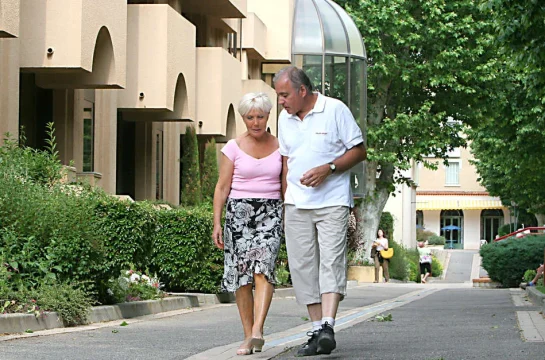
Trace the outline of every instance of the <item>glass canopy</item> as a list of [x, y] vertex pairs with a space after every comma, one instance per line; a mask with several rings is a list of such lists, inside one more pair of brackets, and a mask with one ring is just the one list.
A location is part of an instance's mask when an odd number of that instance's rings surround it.
[[[305, 70], [316, 90], [327, 96], [340, 99], [349, 107], [360, 126], [366, 139], [366, 71], [367, 57], [362, 37], [356, 25], [350, 16], [337, 4], [331, 0], [296, 0], [293, 31], [292, 48], [293, 64]], [[355, 196], [362, 196], [365, 178], [363, 173], [364, 163], [354, 167], [351, 171], [351, 177], [352, 189]]]

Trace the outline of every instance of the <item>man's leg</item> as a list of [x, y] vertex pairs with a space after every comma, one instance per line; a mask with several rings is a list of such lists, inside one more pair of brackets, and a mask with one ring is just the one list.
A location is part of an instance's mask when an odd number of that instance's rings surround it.
[[346, 235], [348, 226], [349, 208], [342, 206], [336, 206], [316, 210], [317, 219], [316, 226], [318, 234], [318, 242], [320, 249], [320, 291], [322, 295], [322, 330], [318, 336], [318, 346], [317, 351], [321, 354], [329, 354], [336, 346], [336, 342], [334, 336], [334, 331], [335, 319], [339, 303], [346, 292], [346, 262], [347, 242]]
[[321, 316], [322, 310], [319, 283], [319, 250], [316, 238], [316, 232], [313, 217], [313, 210], [307, 210], [297, 209], [292, 205], [285, 205], [285, 234], [289, 265], [292, 282], [295, 291], [296, 299], [299, 304], [307, 305], [308, 312], [313, 324], [312, 330], [309, 334], [310, 338], [298, 352], [298, 356], [312, 356], [317, 354], [317, 336], [321, 326]]

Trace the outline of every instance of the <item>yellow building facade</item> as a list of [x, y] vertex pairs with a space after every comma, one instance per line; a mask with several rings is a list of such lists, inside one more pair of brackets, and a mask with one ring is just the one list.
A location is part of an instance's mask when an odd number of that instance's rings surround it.
[[449, 153], [448, 166], [441, 159], [427, 158], [431, 162], [436, 162], [438, 166], [437, 170], [426, 169], [422, 164], [416, 164], [405, 175], [414, 181], [415, 187], [398, 186], [399, 196], [391, 197], [386, 206], [385, 211], [391, 212], [395, 220], [395, 233], [396, 240], [409, 247], [416, 247], [416, 229], [422, 229], [431, 231], [446, 238], [446, 248], [463, 249], [479, 249], [481, 245], [481, 240], [492, 241], [496, 236], [500, 226], [511, 221], [509, 209], [502, 205], [500, 198], [490, 196], [484, 187], [478, 182], [478, 175], [475, 168], [471, 163], [473, 158], [469, 148], [459, 148]]
[[221, 144], [246, 130], [236, 111], [239, 99], [247, 92], [266, 92], [271, 98], [274, 105], [269, 122], [270, 131], [275, 135], [277, 114], [276, 95], [271, 85], [274, 72], [292, 62], [291, 41], [295, 0], [0, 0], [0, 132], [15, 138], [23, 128], [28, 146], [42, 149], [45, 139], [45, 124], [54, 122], [60, 159], [78, 178], [99, 186], [110, 194], [127, 195], [136, 200], [163, 200], [176, 205], [180, 203], [180, 159], [183, 153], [183, 135], [188, 125], [196, 129], [201, 147], [213, 137]]

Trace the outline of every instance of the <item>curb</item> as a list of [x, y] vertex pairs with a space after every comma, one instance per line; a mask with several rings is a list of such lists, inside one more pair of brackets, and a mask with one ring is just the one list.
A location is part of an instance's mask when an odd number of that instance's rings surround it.
[[[199, 306], [211, 305], [231, 303], [235, 303], [236, 301], [234, 293], [204, 294], [206, 293], [169, 293], [170, 295], [177, 296], [187, 296], [197, 298]], [[273, 295], [273, 299], [280, 299], [290, 297], [294, 297], [295, 295], [294, 289], [292, 287], [288, 288], [275, 289]]]
[[537, 306], [543, 306], [545, 311], [545, 304], [544, 300], [545, 298], [545, 294], [538, 290], [533, 287], [526, 287], [526, 295], [527, 293], [529, 299]]
[[[99, 306], [91, 308], [88, 317], [87, 324], [131, 318], [187, 308], [200, 306], [196, 296], [177, 296], [177, 297], [125, 303], [108, 306]], [[32, 331], [46, 330], [65, 327], [59, 315], [55, 312], [48, 312], [38, 318], [32, 314], [8, 314], [0, 315], [0, 333], [18, 333]]]

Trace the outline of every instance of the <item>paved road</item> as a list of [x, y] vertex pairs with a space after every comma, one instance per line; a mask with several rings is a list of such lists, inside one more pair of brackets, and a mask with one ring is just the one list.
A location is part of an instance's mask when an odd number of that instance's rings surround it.
[[[537, 308], [520, 296], [523, 292], [504, 289], [473, 289], [469, 281], [471, 265], [467, 259], [473, 253], [453, 252], [446, 278], [442, 281], [433, 280], [426, 285], [393, 283], [385, 284], [369, 284], [349, 289], [349, 295], [341, 304], [336, 328], [338, 347], [330, 356], [320, 356], [315, 358], [342, 359], [410, 359], [426, 360], [499, 359], [545, 360], [545, 344], [542, 337], [540, 342], [525, 342], [522, 337], [533, 333], [526, 331], [522, 333], [517, 320], [522, 310], [537, 322], [545, 323]], [[127, 321], [130, 325], [122, 327], [118, 321], [94, 329], [79, 328], [69, 333], [59, 333], [59, 330], [40, 332], [32, 335], [43, 335], [6, 341], [0, 336], [0, 360], [43, 359], [217, 359], [239, 358], [235, 353], [242, 336], [237, 310], [234, 304], [210, 307], [202, 310]], [[249, 359], [292, 359], [298, 345], [304, 342], [309, 325], [305, 308], [296, 304], [294, 298], [274, 299], [265, 329], [267, 342], [264, 353], [251, 355]], [[378, 322], [375, 316], [392, 313], [392, 322]]]

